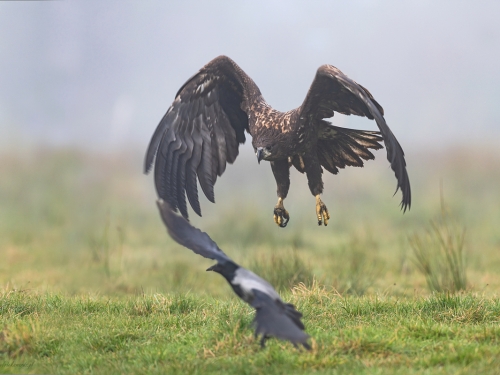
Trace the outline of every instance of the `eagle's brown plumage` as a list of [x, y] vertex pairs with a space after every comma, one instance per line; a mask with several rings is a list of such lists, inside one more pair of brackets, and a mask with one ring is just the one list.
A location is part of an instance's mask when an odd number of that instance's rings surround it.
[[[334, 174], [346, 166], [363, 166], [363, 160], [374, 159], [373, 154], [368, 150], [383, 148], [379, 142], [384, 141], [387, 151], [387, 157], [397, 178], [397, 189], [401, 189], [403, 195], [401, 205], [404, 212], [411, 206], [411, 192], [403, 150], [385, 122], [383, 109], [366, 89], [349, 78], [334, 66], [324, 65], [319, 68], [303, 103], [300, 107], [285, 113], [277, 111], [268, 105], [254, 81], [234, 62], [226, 56], [219, 56], [203, 67], [180, 88], [173, 103], [159, 124], [151, 140], [145, 159], [145, 173], [149, 171], [155, 160], [155, 183], [159, 197], [169, 202], [173, 208], [178, 208], [184, 217], [188, 217], [186, 195], [195, 213], [201, 216], [201, 210], [198, 198], [197, 180], [208, 199], [214, 203], [214, 185], [218, 176], [223, 175], [227, 163], [233, 163], [238, 155], [239, 144], [245, 142], [245, 132], [252, 134], [252, 143], [259, 159], [269, 160], [278, 186], [278, 206], [285, 212], [282, 202], [286, 197], [289, 187], [289, 168], [292, 164], [298, 170], [307, 174], [310, 190], [320, 203], [324, 206], [319, 197], [323, 189], [321, 174], [323, 168]], [[322, 119], [334, 116], [334, 112], [364, 116], [376, 121], [380, 132], [352, 130], [334, 126]], [[322, 218], [317, 210], [320, 224]]]

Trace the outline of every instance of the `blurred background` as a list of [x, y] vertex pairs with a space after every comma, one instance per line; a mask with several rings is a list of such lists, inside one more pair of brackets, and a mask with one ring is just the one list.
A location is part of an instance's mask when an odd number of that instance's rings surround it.
[[[201, 289], [216, 293], [221, 285], [200, 271], [210, 264], [170, 243], [157, 215], [152, 177], [142, 174], [143, 155], [154, 130], [181, 85], [202, 66], [221, 53], [230, 56], [253, 78], [273, 108], [285, 111], [301, 105], [318, 67], [328, 62], [367, 88], [384, 108], [387, 121], [405, 151], [413, 193], [413, 209], [404, 215], [399, 210], [400, 192], [392, 197], [396, 183], [383, 149], [363, 169], [353, 168], [325, 178], [324, 200], [333, 217], [327, 229], [315, 225], [314, 200], [307, 188], [305, 176], [292, 172], [292, 187], [286, 206], [292, 217], [288, 228], [280, 230], [271, 219], [276, 198], [274, 181], [267, 162], [257, 166], [249, 137], [234, 165], [216, 182], [216, 205], [202, 201], [203, 219], [193, 218], [194, 224], [209, 232], [232, 257], [271, 277], [267, 265], [291, 271], [275, 282], [287, 285], [315, 278], [340, 290], [358, 293], [388, 291], [397, 294], [426, 288], [426, 276], [420, 272], [414, 235], [429, 236], [430, 221], [442, 217], [444, 209], [458, 231], [465, 230], [464, 258], [467, 266], [467, 289], [498, 292], [500, 285], [500, 157], [497, 145], [500, 134], [500, 24], [500, 3], [493, 1], [472, 2], [460, 1], [268, 1], [235, 2], [87, 1], [0, 1], [0, 223], [0, 286], [20, 288], [45, 288], [70, 292], [135, 293], [141, 289], [161, 291]], [[338, 126], [375, 130], [375, 123], [364, 118], [336, 115], [331, 121]]]

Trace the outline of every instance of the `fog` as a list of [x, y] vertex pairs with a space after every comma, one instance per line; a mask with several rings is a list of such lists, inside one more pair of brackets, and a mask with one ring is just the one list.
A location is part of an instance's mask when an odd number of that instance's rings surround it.
[[[221, 54], [229, 55], [253, 78], [270, 104], [280, 110], [288, 110], [301, 105], [318, 66], [327, 63], [332, 64], [369, 89], [385, 109], [387, 121], [405, 149], [434, 149], [457, 144], [493, 144], [500, 135], [500, 41], [500, 2], [432, 1], [206, 1], [84, 1], [0, 1], [0, 146], [4, 149], [28, 148], [38, 145], [80, 147], [99, 151], [129, 148], [145, 149], [154, 129], [172, 101], [178, 88], [205, 63]], [[332, 123], [342, 126], [376, 130], [375, 123], [363, 118], [335, 116]]]

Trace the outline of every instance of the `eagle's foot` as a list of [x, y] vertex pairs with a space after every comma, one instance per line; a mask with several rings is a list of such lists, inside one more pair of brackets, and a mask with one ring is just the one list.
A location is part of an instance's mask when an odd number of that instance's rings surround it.
[[320, 198], [320, 195], [316, 195], [316, 212], [318, 221], [318, 225], [322, 225], [322, 223], [326, 226], [328, 225], [328, 221], [330, 218], [330, 216], [327, 208]]
[[288, 211], [284, 208], [283, 202], [283, 198], [279, 198], [277, 204], [274, 209], [274, 220], [277, 225], [283, 228], [286, 227], [290, 218]]

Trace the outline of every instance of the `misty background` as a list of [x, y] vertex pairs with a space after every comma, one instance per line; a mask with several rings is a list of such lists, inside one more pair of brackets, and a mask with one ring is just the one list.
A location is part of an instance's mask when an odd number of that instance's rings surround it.
[[[201, 2], [195, 1], [0, 1], [0, 146], [3, 150], [28, 149], [37, 145], [73, 147], [102, 151], [130, 148], [144, 151], [157, 124], [171, 103], [178, 88], [203, 65], [221, 53], [230, 56], [254, 79], [268, 102], [277, 109], [285, 111], [301, 105], [318, 66], [327, 63], [336, 66], [349, 76], [369, 89], [385, 110], [388, 123], [406, 151], [432, 149], [473, 143], [495, 145], [500, 135], [500, 22], [500, 3], [495, 1], [468, 2], [464, 1], [251, 1], [246, 2], [220, 1]], [[335, 125], [376, 130], [376, 124], [366, 119], [336, 115], [332, 121]], [[242, 153], [254, 157], [249, 150]]]
[[[197, 289], [228, 294], [222, 279], [219, 284], [203, 271], [207, 263], [172, 244], [158, 216], [153, 176], [142, 174], [144, 152], [155, 129], [182, 84], [213, 58], [224, 53], [234, 60], [255, 80], [269, 104], [284, 112], [302, 104], [319, 65], [330, 63], [368, 89], [385, 109], [385, 118], [405, 151], [412, 192], [412, 210], [403, 214], [398, 207], [402, 193], [393, 194], [397, 184], [383, 149], [373, 153], [377, 160], [367, 162], [364, 168], [347, 168], [336, 175], [322, 174], [325, 188], [322, 198], [332, 215], [327, 228], [317, 226], [314, 197], [309, 192], [306, 176], [292, 169], [290, 192], [284, 205], [292, 217], [286, 229], [278, 229], [272, 220], [276, 186], [269, 163], [257, 163], [249, 137], [233, 167], [229, 166], [214, 188], [217, 205], [209, 203], [200, 191], [201, 219], [189, 208], [191, 222], [209, 233], [236, 260], [259, 272], [276, 253], [290, 260], [290, 246], [321, 281], [338, 288], [355, 274], [370, 277], [375, 270], [380, 277], [372, 279], [374, 290], [412, 291], [425, 286], [425, 277], [418, 275], [409, 238], [416, 233], [427, 235], [431, 221], [448, 211], [459, 229], [466, 230], [466, 250], [471, 288], [478, 290], [488, 285], [492, 293], [500, 291], [500, 150], [497, 144], [500, 137], [500, 2], [488, 1], [197, 1], [0, 1], [0, 260], [0, 285], [44, 287], [76, 293], [91, 291], [134, 294], [140, 288], [162, 292]], [[375, 122], [361, 117], [336, 115], [331, 121], [337, 126], [377, 130]]]

